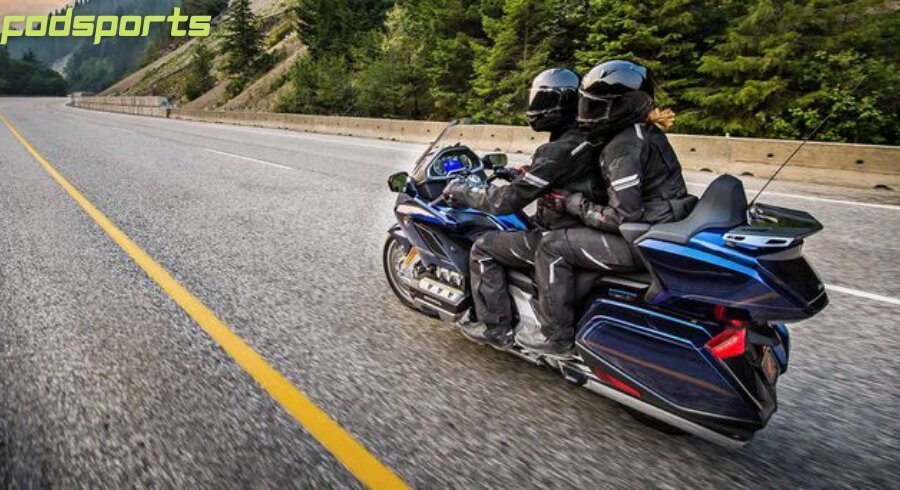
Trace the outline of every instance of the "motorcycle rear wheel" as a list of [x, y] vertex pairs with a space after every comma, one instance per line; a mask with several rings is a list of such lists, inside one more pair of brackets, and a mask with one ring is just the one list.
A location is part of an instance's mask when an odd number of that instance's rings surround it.
[[408, 252], [403, 247], [401, 243], [392, 236], [388, 236], [383, 251], [383, 267], [389, 284], [392, 290], [399, 300], [406, 306], [419, 312], [419, 309], [415, 303], [409, 290], [403, 283], [400, 278], [400, 270]]

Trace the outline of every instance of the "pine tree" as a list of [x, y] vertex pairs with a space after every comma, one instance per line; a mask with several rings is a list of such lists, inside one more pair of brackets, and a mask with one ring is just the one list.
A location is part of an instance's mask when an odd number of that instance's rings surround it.
[[[385, 23], [386, 31], [379, 39], [379, 50], [374, 60], [364, 66], [354, 81], [357, 95], [356, 106], [357, 112], [366, 115], [378, 117], [403, 117], [420, 118], [427, 103], [427, 82], [424, 71], [423, 56], [424, 47], [418, 34], [414, 23], [410, 22], [408, 8], [398, 3], [388, 14]], [[396, 68], [403, 65], [401, 71]]]
[[[897, 60], [888, 56], [892, 49], [896, 53], [896, 34], [900, 25], [895, 2], [887, 0], [755, 0], [744, 15], [733, 20], [726, 39], [701, 58], [699, 72], [706, 79], [703, 87], [686, 90], [683, 97], [696, 106], [680, 129], [712, 133], [783, 138], [799, 138], [806, 134], [834, 110], [835, 118], [817, 137], [825, 140], [887, 142], [895, 139], [898, 132], [894, 123], [898, 107], [898, 88]], [[852, 88], [865, 77], [867, 81], [852, 94]]]
[[432, 118], [451, 119], [467, 115], [473, 93], [473, 77], [476, 51], [490, 41], [483, 27], [482, 18], [499, 17], [502, 13], [498, 0], [421, 0], [418, 10], [423, 28], [420, 37], [423, 41], [423, 66], [428, 82], [430, 95], [433, 102]]
[[381, 26], [385, 13], [393, 2], [386, 0], [295, 0], [293, 9], [295, 17], [295, 28], [306, 46], [311, 56], [315, 58], [325, 53], [348, 53], [373, 29]]
[[708, 81], [706, 87], [689, 90], [684, 94], [687, 99], [700, 107], [703, 111], [691, 114], [695, 127], [705, 131], [720, 131], [738, 135], [759, 133], [763, 126], [762, 116], [769, 110], [779, 107], [788, 95], [789, 79], [798, 56], [802, 53], [803, 31], [807, 30], [809, 19], [814, 16], [813, 2], [799, 0], [756, 0], [749, 8], [748, 13], [736, 21], [728, 31], [726, 39], [702, 58], [698, 70]]
[[354, 73], [366, 71], [373, 73], [378, 69], [370, 64], [378, 56], [384, 14], [391, 2], [387, 0], [295, 0], [294, 8], [296, 29], [307, 50], [307, 54], [292, 70], [290, 75], [291, 89], [284, 95], [279, 103], [279, 110], [290, 112], [348, 114], [360, 111], [356, 105], [357, 91], [353, 89]]
[[[372, 115], [386, 114], [407, 117], [422, 117], [435, 119], [448, 119], [465, 115], [471, 92], [471, 74], [473, 70], [474, 45], [485, 43], [486, 37], [481, 25], [482, 11], [486, 3], [461, 0], [405, 0], [398, 3], [389, 13], [385, 23], [386, 31], [379, 43], [379, 50], [375, 59], [364, 67], [355, 82], [359, 95], [357, 107], [363, 114]], [[397, 70], [396, 66], [404, 66], [403, 70]]]
[[470, 105], [474, 114], [480, 119], [504, 122], [522, 122], [528, 88], [532, 78], [545, 69], [556, 66], [571, 67], [574, 61], [574, 48], [584, 30], [578, 24], [584, 17], [584, 3], [576, 0], [504, 0], [502, 7], [502, 14], [499, 18], [484, 16], [483, 24], [491, 45], [487, 47], [479, 47], [476, 52], [475, 67], [476, 78], [473, 84], [475, 97]]
[[224, 37], [221, 47], [221, 53], [225, 59], [223, 68], [226, 73], [232, 76], [232, 80], [229, 84], [228, 91], [231, 95], [235, 95], [243, 90], [249, 82], [269, 66], [271, 59], [263, 48], [262, 41], [263, 37], [259, 20], [252, 11], [250, 0], [234, 0], [229, 8], [224, 25]]
[[698, 57], [707, 47], [722, 37], [727, 26], [727, 19], [741, 9], [742, 2], [737, 0], [592, 0], [590, 8], [590, 21], [587, 39], [577, 53], [578, 69], [584, 72], [601, 62], [613, 59], [626, 59], [640, 63], [648, 67], [657, 82], [657, 103], [663, 106], [680, 105], [678, 95], [684, 88], [694, 86], [700, 81], [696, 71]]
[[189, 72], [185, 80], [184, 91], [184, 95], [187, 100], [194, 100], [210, 90], [215, 86], [216, 80], [212, 73], [212, 65], [213, 59], [212, 54], [208, 49], [205, 44], [200, 43], [192, 56], [192, 61], [188, 68]]

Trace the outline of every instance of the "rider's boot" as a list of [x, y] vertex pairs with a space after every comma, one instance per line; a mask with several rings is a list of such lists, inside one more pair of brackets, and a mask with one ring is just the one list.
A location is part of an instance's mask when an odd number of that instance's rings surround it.
[[467, 318], [456, 323], [465, 336], [478, 343], [487, 344], [499, 349], [505, 349], [511, 346], [513, 342], [513, 329], [507, 326], [488, 326], [483, 323], [471, 320]]
[[530, 351], [541, 354], [557, 357], [571, 357], [575, 355], [574, 336], [570, 329], [565, 329], [550, 337], [546, 336], [541, 330], [539, 326], [531, 324], [524, 327], [515, 337], [516, 343]]

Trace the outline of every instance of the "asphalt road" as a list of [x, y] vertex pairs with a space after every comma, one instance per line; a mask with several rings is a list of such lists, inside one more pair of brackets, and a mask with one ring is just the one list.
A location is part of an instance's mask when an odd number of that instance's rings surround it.
[[[0, 111], [67, 180], [263, 357], [386, 465], [414, 487], [586, 488], [895, 487], [900, 476], [900, 333], [896, 330], [900, 303], [900, 207], [896, 193], [777, 183], [764, 202], [810, 210], [827, 229], [808, 241], [806, 252], [832, 289], [832, 303], [821, 316], [793, 326], [792, 367], [779, 383], [780, 409], [766, 430], [742, 450], [727, 451], [694, 438], [662, 435], [637, 423], [608, 400], [566, 385], [553, 373], [467, 341], [442, 324], [405, 309], [393, 297], [381, 272], [380, 255], [394, 197], [385, 187], [386, 175], [410, 167], [420, 145], [98, 113], [66, 107], [62, 99], [0, 99]], [[357, 487], [359, 482], [210, 338], [92, 220], [0, 124], [0, 487]], [[703, 184], [711, 176], [691, 173], [688, 180]]]

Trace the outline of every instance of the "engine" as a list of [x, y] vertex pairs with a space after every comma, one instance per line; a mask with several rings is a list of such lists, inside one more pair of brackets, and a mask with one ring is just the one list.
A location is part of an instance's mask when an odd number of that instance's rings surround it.
[[466, 312], [470, 305], [469, 296], [466, 291], [466, 282], [464, 277], [457, 272], [441, 267], [421, 267], [414, 272], [410, 283], [413, 299], [420, 305], [435, 312], [444, 320], [456, 321]]

